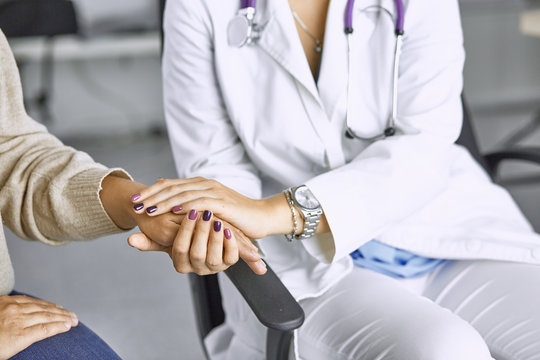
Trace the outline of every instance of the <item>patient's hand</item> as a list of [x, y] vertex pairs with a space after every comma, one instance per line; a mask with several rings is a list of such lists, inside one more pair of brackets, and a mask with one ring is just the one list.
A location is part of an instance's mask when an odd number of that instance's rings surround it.
[[7, 359], [18, 353], [34, 343], [61, 333], [67, 332], [73, 327], [78, 326], [78, 320], [75, 314], [68, 311], [63, 308], [51, 303], [30, 297], [17, 295], [13, 296], [4, 295], [0, 297], [0, 360]]
[[[129, 244], [142, 251], [165, 251], [171, 258], [177, 272], [184, 273], [194, 272], [200, 275], [213, 274], [225, 270], [230, 266], [235, 264], [241, 256], [255, 273], [263, 275], [266, 271], [266, 267], [259, 255], [257, 249], [244, 234], [232, 226], [213, 216], [211, 212], [199, 213], [193, 209], [181, 222], [177, 233], [172, 244], [161, 244], [142, 233], [130, 235]], [[157, 217], [147, 217], [150, 221], [168, 214], [164, 214]]]
[[[171, 256], [177, 270], [181, 272], [213, 273], [225, 269], [240, 258], [241, 256], [256, 274], [264, 274], [266, 269], [258, 254], [257, 249], [244, 234], [228, 224], [223, 224], [219, 235], [209, 231], [209, 223], [213, 224], [216, 219], [206, 221], [200, 220], [206, 224], [197, 227], [185, 214], [176, 214], [169, 212], [162, 214], [152, 214], [148, 211], [138, 211], [140, 203], [140, 194], [132, 195], [144, 190], [147, 186], [127, 179], [112, 176], [108, 176], [103, 180], [100, 195], [103, 205], [110, 217], [120, 228], [127, 229], [137, 225], [142, 233], [130, 236], [130, 244], [142, 250], [151, 251], [165, 251]], [[223, 234], [226, 227], [233, 236], [229, 239], [223, 240]], [[188, 262], [184, 252], [186, 251], [186, 243], [189, 243], [188, 249], [191, 260]], [[222, 246], [218, 249], [215, 242], [221, 242]], [[201, 233], [206, 229], [206, 238]], [[217, 239], [221, 235], [221, 240]]]

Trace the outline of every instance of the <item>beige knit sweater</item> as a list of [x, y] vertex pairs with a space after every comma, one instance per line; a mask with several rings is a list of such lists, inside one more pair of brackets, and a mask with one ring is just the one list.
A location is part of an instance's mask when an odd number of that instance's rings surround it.
[[[118, 169], [108, 169], [104, 166], [96, 163], [86, 154], [64, 145], [56, 138], [47, 132], [46, 128], [29, 118], [24, 109], [21, 84], [16, 64], [4, 34], [0, 30], [0, 218], [5, 225], [22, 238], [36, 240], [53, 245], [62, 244], [69, 240], [85, 240], [120, 231], [113, 223], [104, 210], [99, 198], [101, 181], [107, 174], [129, 178], [126, 173]], [[0, 228], [0, 295], [9, 293], [14, 285], [14, 276], [2, 226]]]

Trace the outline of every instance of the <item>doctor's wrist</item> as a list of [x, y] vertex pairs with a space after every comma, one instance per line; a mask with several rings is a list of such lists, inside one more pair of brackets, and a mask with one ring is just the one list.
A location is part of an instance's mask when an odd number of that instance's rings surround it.
[[[294, 222], [291, 208], [284, 193], [280, 193], [271, 197], [261, 200], [263, 203], [261, 207], [266, 218], [264, 222], [264, 225], [266, 236], [290, 234], [294, 228]], [[296, 227], [296, 234], [300, 234], [304, 227], [304, 220], [302, 215], [298, 208], [295, 207], [296, 217], [297, 222]]]

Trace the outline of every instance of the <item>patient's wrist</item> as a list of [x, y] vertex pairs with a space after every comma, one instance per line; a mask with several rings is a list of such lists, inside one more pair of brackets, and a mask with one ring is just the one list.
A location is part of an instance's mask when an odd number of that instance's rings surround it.
[[128, 179], [117, 177], [113, 175], [109, 175], [103, 179], [101, 186], [100, 197], [104, 208], [115, 224], [120, 228], [126, 230], [130, 229], [137, 225], [135, 218], [137, 214], [133, 212], [133, 205], [130, 199], [131, 195], [138, 192], [146, 186]]

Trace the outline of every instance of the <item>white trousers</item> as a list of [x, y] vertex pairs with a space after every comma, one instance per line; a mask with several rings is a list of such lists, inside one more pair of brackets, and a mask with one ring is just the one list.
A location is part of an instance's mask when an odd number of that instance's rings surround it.
[[540, 359], [540, 266], [523, 264], [489, 261], [452, 261], [445, 264], [427, 276], [417, 279], [396, 279], [357, 267], [347, 276], [321, 297], [300, 301], [306, 313], [306, 321], [298, 332], [298, 354], [302, 360], [360, 359], [365, 360], [489, 360], [529, 360]]

